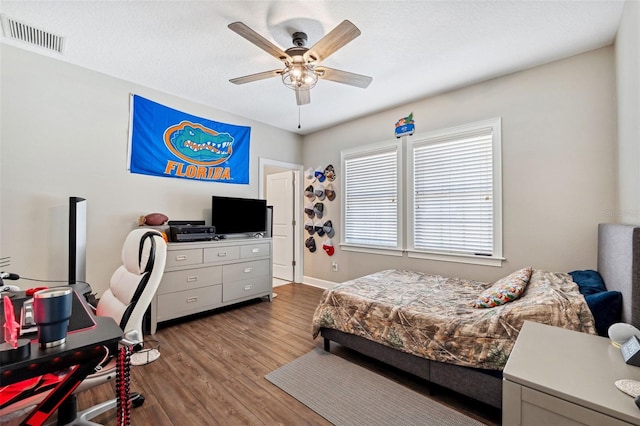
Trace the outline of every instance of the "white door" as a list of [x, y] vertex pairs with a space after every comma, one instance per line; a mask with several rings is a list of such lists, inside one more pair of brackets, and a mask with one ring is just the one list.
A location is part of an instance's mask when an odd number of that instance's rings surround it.
[[273, 276], [290, 282], [294, 282], [294, 270], [293, 266], [294, 256], [294, 228], [293, 224], [294, 212], [294, 193], [293, 170], [279, 173], [267, 175], [267, 179], [266, 194], [267, 204], [273, 206], [273, 225], [272, 229], [273, 251]]

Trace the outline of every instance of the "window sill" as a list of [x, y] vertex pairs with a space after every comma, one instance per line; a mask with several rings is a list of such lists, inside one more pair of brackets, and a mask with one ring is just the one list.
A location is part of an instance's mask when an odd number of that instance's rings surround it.
[[447, 253], [432, 253], [408, 250], [407, 252], [409, 258], [414, 258], [450, 262], [472, 264], [496, 267], [501, 267], [505, 258], [501, 257], [487, 256], [478, 256]]
[[340, 249], [346, 251], [359, 252], [373, 254], [377, 254], [400, 257], [403, 256], [404, 251], [402, 249], [364, 246], [357, 245], [344, 243], [340, 243]]

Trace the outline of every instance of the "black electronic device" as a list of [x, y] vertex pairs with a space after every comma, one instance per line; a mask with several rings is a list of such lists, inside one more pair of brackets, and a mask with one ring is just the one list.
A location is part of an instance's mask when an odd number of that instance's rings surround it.
[[211, 241], [219, 239], [215, 234], [177, 234], [174, 240], [171, 241], [178, 242], [190, 242], [207, 241]]
[[265, 232], [265, 236], [269, 238], [273, 237], [273, 206], [267, 206], [266, 227]]
[[171, 232], [177, 234], [191, 234], [204, 233], [215, 234], [216, 230], [215, 226], [194, 226], [189, 225], [185, 226], [170, 226]]
[[171, 241], [176, 242], [210, 241], [216, 239], [216, 228], [212, 226], [196, 225], [184, 225], [180, 226], [169, 226]]
[[265, 233], [267, 226], [267, 209], [266, 200], [260, 199], [212, 196], [212, 226], [215, 226], [217, 233], [225, 235], [234, 234], [248, 234]]
[[204, 226], [205, 224], [205, 220], [170, 220], [166, 223], [170, 226], [185, 226], [189, 225], [194, 226]]
[[621, 353], [625, 362], [630, 365], [640, 366], [640, 341], [637, 336], [633, 335], [628, 341], [621, 345]]
[[77, 281], [83, 282], [86, 281], [86, 252], [87, 240], [86, 236], [87, 220], [87, 203], [86, 199], [79, 197], [69, 197], [69, 230], [68, 253], [68, 262], [69, 284], [73, 284]]

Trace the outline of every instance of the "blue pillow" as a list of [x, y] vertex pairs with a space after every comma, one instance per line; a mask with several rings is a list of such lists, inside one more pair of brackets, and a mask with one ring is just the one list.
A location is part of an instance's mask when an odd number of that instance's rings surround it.
[[585, 295], [585, 299], [594, 317], [596, 330], [599, 335], [606, 337], [609, 327], [615, 323], [620, 322], [622, 307], [622, 294], [618, 291], [605, 291], [595, 294]]
[[577, 271], [569, 272], [574, 282], [578, 285], [580, 293], [584, 295], [589, 295], [607, 291], [604, 281], [598, 272], [593, 270], [583, 270]]

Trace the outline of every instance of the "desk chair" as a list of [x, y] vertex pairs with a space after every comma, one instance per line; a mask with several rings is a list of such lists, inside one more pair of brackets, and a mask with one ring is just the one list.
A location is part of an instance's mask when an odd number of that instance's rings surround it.
[[[124, 336], [122, 343], [140, 349], [143, 342], [142, 322], [145, 314], [157, 290], [164, 272], [166, 257], [166, 244], [159, 231], [141, 228], [130, 232], [125, 241], [122, 251], [122, 265], [112, 275], [109, 288], [100, 298], [96, 311], [97, 316], [109, 316], [115, 319], [123, 330]], [[116, 375], [116, 357], [112, 356], [107, 365], [97, 372], [87, 377], [78, 387], [70, 399], [74, 406], [70, 411], [70, 415], [75, 412], [75, 394], [114, 379]], [[94, 424], [88, 420], [116, 407], [117, 401], [115, 398], [77, 413], [76, 420], [71, 424]], [[134, 406], [139, 406], [145, 401], [141, 394], [134, 393], [130, 398]], [[62, 417], [68, 416], [67, 410], [59, 410], [59, 425]]]
[[[160, 232], [146, 228], [139, 228], [130, 232], [125, 241], [122, 250], [122, 264], [114, 273], [110, 281], [110, 286], [101, 297], [96, 310], [97, 316], [109, 316], [115, 319], [125, 333], [121, 344], [141, 348], [143, 340], [142, 322], [145, 314], [156, 292], [164, 272], [166, 257], [166, 244]], [[58, 410], [58, 424], [82, 424], [97, 425], [89, 420], [117, 406], [117, 402], [115, 398], [80, 412], [76, 412], [76, 393], [116, 379], [116, 354], [111, 354], [105, 360], [101, 369], [88, 376]], [[140, 394], [133, 394], [132, 405], [139, 406], [144, 400]], [[37, 404], [47, 394], [43, 392], [38, 400], [29, 397], [29, 405]], [[16, 409], [25, 407], [24, 403], [16, 402]]]

